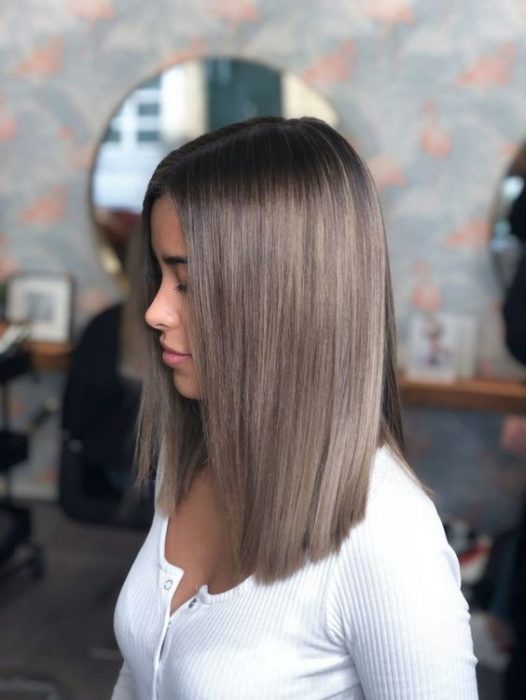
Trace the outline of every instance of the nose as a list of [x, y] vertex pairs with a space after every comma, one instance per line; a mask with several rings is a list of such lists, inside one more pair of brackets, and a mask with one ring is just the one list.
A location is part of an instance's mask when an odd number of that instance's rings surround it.
[[163, 330], [177, 328], [181, 323], [179, 311], [175, 307], [173, 297], [169, 300], [166, 293], [161, 286], [153, 300], [145, 313], [145, 320], [148, 325], [154, 329], [159, 330]]

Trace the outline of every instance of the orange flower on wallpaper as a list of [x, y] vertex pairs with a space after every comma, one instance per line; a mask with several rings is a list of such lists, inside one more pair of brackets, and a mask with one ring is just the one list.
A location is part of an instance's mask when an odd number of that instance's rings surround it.
[[30, 52], [28, 56], [16, 67], [14, 71], [16, 76], [28, 76], [43, 77], [58, 73], [62, 69], [64, 41], [62, 35], [52, 39], [44, 46]]
[[4, 95], [0, 95], [0, 141], [8, 141], [12, 140], [16, 137], [18, 129], [15, 117], [4, 108], [5, 99]]
[[259, 8], [250, 0], [208, 0], [207, 7], [211, 14], [232, 24], [237, 25], [247, 22], [257, 22], [260, 18]]
[[36, 199], [20, 212], [19, 219], [22, 223], [39, 224], [44, 225], [56, 223], [63, 220], [65, 216], [66, 200], [66, 189], [62, 186], [57, 186], [47, 195]]
[[312, 64], [302, 71], [301, 76], [305, 80], [310, 83], [317, 83], [325, 85], [330, 85], [347, 81], [351, 78], [352, 74], [356, 50], [353, 41], [344, 41], [335, 51], [323, 55], [316, 59]]
[[514, 159], [517, 155], [518, 147], [516, 143], [512, 142], [503, 142], [499, 148], [499, 152], [505, 161], [510, 161]]
[[387, 24], [396, 24], [400, 23], [411, 24], [415, 22], [415, 18], [413, 13], [407, 0], [370, 0], [365, 6], [365, 14], [371, 18]]
[[208, 45], [205, 39], [200, 37], [191, 41], [186, 48], [171, 53], [166, 56], [157, 67], [156, 72], [160, 72], [174, 66], [175, 65], [195, 58], [199, 58], [206, 54]]
[[450, 154], [452, 147], [452, 139], [451, 134], [443, 125], [440, 120], [440, 112], [438, 106], [432, 102], [427, 102], [423, 108], [423, 126], [420, 133], [420, 147], [427, 155], [437, 158], [444, 158]]
[[484, 219], [474, 218], [469, 220], [452, 233], [445, 239], [444, 244], [446, 247], [473, 250], [485, 247], [487, 245], [489, 233], [488, 222]]
[[439, 311], [442, 305], [442, 295], [441, 290], [437, 282], [433, 278], [433, 273], [431, 264], [429, 260], [422, 258], [415, 261], [413, 265], [413, 271], [416, 278], [410, 297], [410, 301], [414, 308], [426, 313], [431, 313]]
[[75, 146], [70, 155], [70, 163], [75, 168], [83, 170], [91, 168], [92, 164], [94, 161], [98, 145], [90, 143], [83, 146]]
[[511, 81], [516, 55], [516, 45], [510, 42], [504, 44], [493, 54], [481, 57], [457, 77], [455, 84], [462, 87], [474, 87], [486, 91], [498, 85], [506, 85]]
[[378, 155], [367, 161], [368, 166], [374, 179], [377, 188], [381, 190], [391, 186], [405, 186], [406, 182], [405, 176], [399, 165], [390, 157], [386, 155]]
[[68, 0], [67, 5], [68, 10], [71, 15], [94, 22], [106, 19], [112, 19], [115, 15], [115, 14], [112, 4], [109, 0]]
[[10, 254], [7, 236], [0, 233], [0, 279], [5, 279], [20, 270], [20, 263]]
[[69, 162], [73, 167], [81, 169], [89, 169], [93, 163], [98, 145], [97, 143], [91, 143], [81, 146], [75, 143], [74, 136], [75, 136], [71, 128], [67, 127], [62, 127], [58, 133], [59, 138], [66, 142], [68, 144], [69, 154]]
[[72, 129], [67, 126], [63, 126], [59, 128], [58, 134], [59, 138], [65, 141], [73, 141], [74, 137], [74, 133]]

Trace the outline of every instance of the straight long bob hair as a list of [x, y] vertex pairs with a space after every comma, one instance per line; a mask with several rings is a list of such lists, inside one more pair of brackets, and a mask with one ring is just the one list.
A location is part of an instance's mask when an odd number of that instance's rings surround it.
[[167, 155], [156, 168], [145, 195], [143, 211], [143, 312], [151, 304], [159, 285], [159, 269], [151, 248], [151, 215], [154, 202], [167, 195], [176, 208], [185, 235], [188, 258], [188, 303], [193, 322], [193, 358], [203, 397], [188, 399], [174, 389], [172, 370], [161, 363], [158, 333], [150, 329], [150, 365], [144, 387], [138, 434], [139, 468], [137, 484], [142, 486], [162, 457], [164, 472], [157, 505], [166, 515], [184, 499], [194, 475], [206, 464], [213, 474], [225, 513], [239, 572], [269, 582], [287, 577], [310, 560], [314, 562], [338, 550], [351, 528], [364, 517], [370, 473], [376, 450], [386, 444], [405, 465], [399, 399], [395, 373], [395, 322], [385, 234], [377, 193], [368, 170], [349, 143], [327, 123], [312, 117], [293, 119], [264, 117], [233, 124], [195, 139]]

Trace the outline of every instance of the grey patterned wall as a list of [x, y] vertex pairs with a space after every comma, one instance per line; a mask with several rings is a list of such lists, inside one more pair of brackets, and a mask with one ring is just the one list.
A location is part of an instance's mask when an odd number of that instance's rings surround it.
[[[523, 371], [508, 358], [502, 345], [498, 294], [487, 253], [488, 215], [496, 184], [526, 131], [526, 0], [444, 0], [439, 3], [428, 0], [302, 0], [195, 0], [191, 3], [172, 0], [9, 0], [0, 5], [0, 278], [17, 269], [67, 270], [74, 275], [77, 286], [75, 316], [77, 328], [119, 294], [99, 263], [88, 207], [90, 169], [97, 142], [118, 102], [136, 84], [166, 66], [196, 55], [233, 55], [294, 71], [330, 99], [371, 168], [381, 193], [390, 244], [398, 319], [402, 338], [411, 309], [430, 307], [473, 314], [481, 321], [482, 337], [479, 347], [478, 372], [488, 376], [520, 376]], [[27, 470], [46, 484], [53, 484], [56, 458], [43, 437], [44, 464], [35, 457]], [[27, 384], [14, 395], [15, 411], [22, 417], [41, 400]]]

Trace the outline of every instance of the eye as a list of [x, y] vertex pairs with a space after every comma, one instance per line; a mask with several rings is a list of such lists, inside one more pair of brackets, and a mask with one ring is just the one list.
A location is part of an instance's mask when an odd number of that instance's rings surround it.
[[184, 284], [180, 284], [175, 287], [175, 290], [181, 293], [186, 293], [188, 289], [188, 286]]

